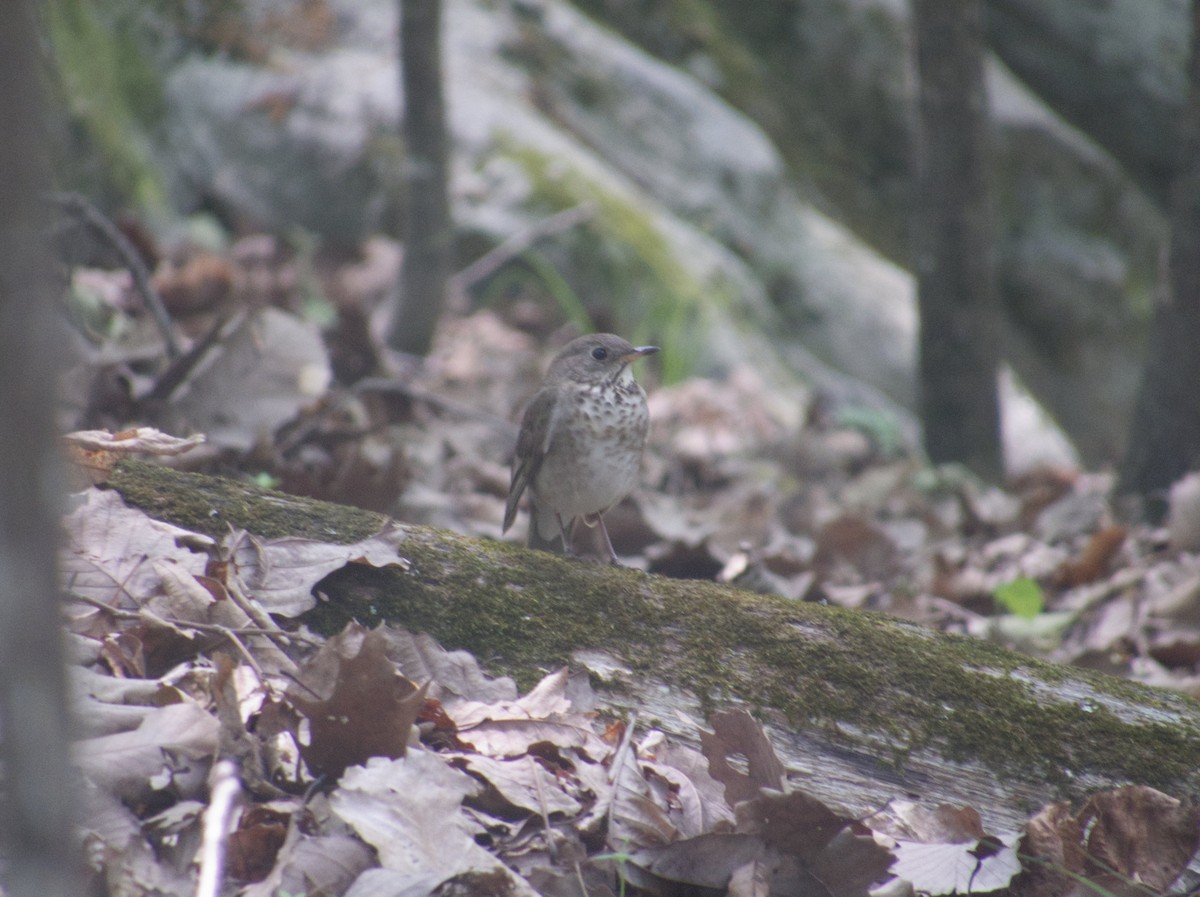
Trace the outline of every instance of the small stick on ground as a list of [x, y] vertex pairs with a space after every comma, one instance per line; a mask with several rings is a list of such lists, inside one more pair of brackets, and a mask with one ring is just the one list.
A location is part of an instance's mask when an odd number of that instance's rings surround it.
[[135, 287], [156, 324], [163, 338], [168, 358], [175, 359], [180, 355], [181, 351], [166, 309], [150, 281], [150, 275], [139, 253], [130, 241], [108, 217], [82, 194], [71, 192], [49, 194], [49, 200], [69, 214], [75, 217], [103, 239], [118, 253], [133, 279]]

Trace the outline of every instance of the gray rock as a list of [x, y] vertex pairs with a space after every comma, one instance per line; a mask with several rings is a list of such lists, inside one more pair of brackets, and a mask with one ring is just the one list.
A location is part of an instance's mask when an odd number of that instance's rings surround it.
[[[1120, 456], [1144, 345], [1165, 224], [1160, 208], [1130, 179], [1118, 137], [1159, 155], [1172, 152], [1171, 128], [1165, 127], [1180, 99], [1188, 29], [1183, 0], [1121, 0], [1081, 5], [1070, 0], [989, 0], [990, 36], [1000, 55], [1055, 101], [1068, 89], [1092, 116], [1070, 115], [1087, 133], [1068, 124], [1000, 62], [990, 63], [988, 84], [993, 118], [997, 260], [1010, 360], [1020, 377], [1072, 437], [1089, 464]], [[670, 0], [579, 0], [591, 10], [661, 56], [685, 67], [702, 58], [707, 82], [753, 115], [785, 155], [791, 183], [806, 186], [802, 194], [902, 266], [908, 255], [911, 94], [914, 78], [908, 64], [911, 39], [908, 4], [889, 0], [786, 0], [754, 5], [724, 0], [689, 5], [687, 16]], [[812, 346], [822, 358], [840, 367], [847, 352], [823, 339], [821, 300], [785, 269], [770, 290], [786, 317], [808, 338], [816, 318]], [[886, 387], [892, 395], [912, 387], [907, 373], [898, 387]], [[907, 339], [899, 330], [890, 346]]]
[[1184, 102], [1191, 25], [1188, 0], [1110, 0], [1081, 3], [1076, 0], [987, 0], [988, 41], [1005, 63], [1055, 109], [1102, 144], [1152, 196], [1161, 201], [1166, 195], [1176, 156], [1176, 117]]
[[256, 226], [283, 233], [295, 227], [307, 229], [336, 244], [354, 246], [377, 228], [387, 204], [397, 202], [398, 116], [397, 78], [392, 60], [377, 52], [349, 47], [318, 54], [285, 54], [270, 69], [213, 57], [192, 56], [170, 72], [164, 85], [169, 106], [165, 137], [176, 168], [173, 179], [185, 204], [203, 199]]
[[[676, 369], [715, 374], [753, 357], [768, 384], [794, 390], [796, 366], [849, 402], [893, 409], [911, 433], [916, 333], [912, 278], [810, 202], [796, 185], [806, 181], [761, 128], [694, 76], [648, 55], [561, 0], [447, 0], [444, 45], [449, 120], [453, 136], [453, 199], [456, 222], [468, 236], [496, 242], [570, 204], [592, 202], [598, 211], [587, 228], [540, 248], [584, 305], [611, 313], [613, 326], [634, 335], [640, 327], [672, 331]], [[335, 46], [318, 54], [275, 49], [268, 65], [257, 67], [212, 57], [191, 57], [169, 72], [167, 133], [180, 190], [222, 207], [231, 217], [281, 232], [300, 226], [332, 243], [353, 244], [397, 214], [404, 151], [396, 135], [398, 108], [394, 0], [330, 0], [339, 24]], [[1081, 134], [1065, 126], [998, 67], [991, 78], [1008, 174], [1001, 192], [1001, 271], [1009, 291], [1022, 297], [1012, 316], [1017, 372], [1089, 448], [1115, 446], [1137, 361], [1129, 345], [1140, 333], [1128, 302], [1131, 283], [1145, 280], [1146, 235], [1133, 247], [1119, 231], [1153, 234], [1158, 219], [1153, 208], [1132, 198], [1119, 170]], [[904, 4], [867, 1], [821, 7], [840, 47], [865, 34], [861, 55], [845, 54], [844, 100], [869, 97], [887, 108], [871, 133], [872, 142], [895, 140], [889, 159], [907, 155]], [[1062, 376], [1076, 364], [1079, 341], [1100, 318], [1110, 339], [1074, 380]], [[713, 82], [724, 76], [716, 57], [692, 56], [689, 68]], [[839, 55], [824, 49], [820, 62], [824, 77], [834, 78]], [[898, 230], [904, 229], [904, 207], [878, 205]], [[872, 114], [859, 107], [832, 118], [843, 125]], [[1043, 337], [1048, 319], [1063, 331], [1056, 346]], [[863, 219], [861, 200], [851, 200], [847, 220]], [[1083, 200], [1073, 199], [1082, 181], [1091, 184]], [[797, 129], [816, 141], [811, 120]], [[1038, 147], [1033, 166], [1021, 146]], [[882, 197], [894, 203], [901, 193], [887, 188]]]

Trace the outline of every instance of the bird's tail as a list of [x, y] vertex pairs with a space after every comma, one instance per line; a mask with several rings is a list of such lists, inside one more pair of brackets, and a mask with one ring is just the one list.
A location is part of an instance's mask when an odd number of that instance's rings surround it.
[[564, 531], [557, 515], [551, 511], [540, 509], [532, 495], [528, 495], [528, 504], [530, 516], [527, 543], [529, 548], [561, 554], [567, 553], [564, 543]]

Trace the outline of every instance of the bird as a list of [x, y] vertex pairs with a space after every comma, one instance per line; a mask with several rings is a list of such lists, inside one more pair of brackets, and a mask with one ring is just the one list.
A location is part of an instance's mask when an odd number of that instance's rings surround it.
[[632, 376], [631, 364], [660, 350], [655, 346], [636, 347], [614, 334], [592, 334], [573, 339], [554, 358], [541, 385], [525, 409], [517, 441], [502, 531], [507, 531], [515, 519], [521, 494], [527, 494], [530, 517], [528, 547], [570, 555], [575, 521], [581, 518], [587, 526], [599, 526], [612, 564], [620, 565], [602, 516], [631, 492], [637, 482], [650, 417], [645, 392]]

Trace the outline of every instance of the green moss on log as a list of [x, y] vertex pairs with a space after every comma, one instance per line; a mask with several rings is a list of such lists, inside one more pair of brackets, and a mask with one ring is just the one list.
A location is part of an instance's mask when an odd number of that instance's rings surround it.
[[[1200, 785], [1200, 703], [1105, 675], [1043, 663], [983, 641], [935, 633], [887, 617], [753, 594], [710, 583], [674, 580], [625, 569], [614, 569], [425, 527], [411, 527], [402, 548], [412, 567], [408, 572], [352, 565], [324, 580], [319, 590], [331, 597], [303, 618], [316, 632], [335, 633], [353, 618], [369, 626], [387, 621], [430, 633], [448, 648], [465, 648], [493, 671], [511, 674], [525, 687], [581, 649], [600, 650], [622, 659], [637, 676], [691, 692], [708, 709], [739, 701], [797, 731], [817, 730], [849, 748], [887, 757], [900, 768], [910, 752], [930, 748], [950, 759], [980, 763], [1001, 777], [1047, 782], [1047, 793], [1072, 794], [1071, 781], [1092, 774], [1106, 780], [1143, 783], [1169, 790]], [[230, 524], [267, 536], [298, 535], [352, 542], [377, 529], [384, 518], [362, 511], [290, 497], [238, 483], [182, 474], [141, 464], [124, 464], [110, 482], [129, 502], [160, 518], [217, 536]], [[1109, 705], [1138, 708], [1141, 719], [1127, 720]], [[1060, 694], [1097, 694], [1097, 699], [1063, 699]]]

